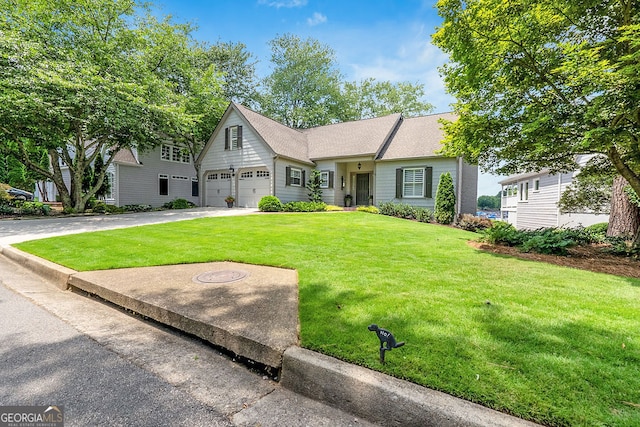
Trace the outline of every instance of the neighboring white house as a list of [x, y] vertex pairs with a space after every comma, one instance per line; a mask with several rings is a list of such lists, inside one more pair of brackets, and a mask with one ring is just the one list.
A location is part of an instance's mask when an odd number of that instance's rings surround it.
[[413, 118], [404, 118], [399, 114], [358, 121], [341, 123], [301, 130], [292, 129], [238, 104], [231, 103], [197, 160], [200, 164], [201, 206], [226, 206], [224, 199], [231, 194], [236, 200], [236, 205], [243, 207], [256, 207], [263, 196], [275, 195], [283, 202], [308, 200], [308, 190], [304, 187], [313, 168], [321, 171], [323, 200], [329, 204], [342, 206], [346, 195], [352, 196], [354, 205], [377, 204], [390, 201], [399, 202], [433, 209], [437, 186], [442, 173], [450, 171], [456, 192], [458, 213], [475, 213], [477, 200], [477, 167], [466, 163], [460, 158], [444, 157], [438, 153], [444, 133], [438, 119], [454, 120], [455, 116], [449, 113]]
[[[139, 152], [134, 149], [124, 149], [116, 153], [112, 163], [107, 170], [106, 178], [109, 183], [109, 191], [105, 198], [106, 203], [121, 206], [132, 204], [146, 204], [154, 207], [158, 207], [177, 198], [187, 199], [197, 205], [199, 201], [199, 187], [194, 165], [189, 155], [180, 147], [168, 142], [161, 145], [147, 152]], [[38, 200], [47, 201], [56, 201], [58, 193], [52, 182], [38, 184], [36, 196]], [[61, 165], [65, 184], [70, 188], [70, 174], [67, 166]]]
[[[546, 169], [539, 172], [513, 175], [499, 182], [502, 186], [501, 210], [503, 220], [512, 224], [519, 229], [535, 229], [547, 227], [568, 227], [587, 226], [597, 223], [608, 222], [609, 216], [605, 214], [597, 214], [586, 212], [561, 213], [558, 203], [563, 192], [570, 184], [580, 169], [571, 173], [550, 174]], [[593, 155], [582, 155], [577, 157], [577, 163], [581, 168]]]

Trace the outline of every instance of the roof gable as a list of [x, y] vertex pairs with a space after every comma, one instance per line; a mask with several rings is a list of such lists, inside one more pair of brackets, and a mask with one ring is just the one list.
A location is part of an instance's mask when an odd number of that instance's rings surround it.
[[403, 119], [400, 125], [387, 146], [380, 154], [378, 158], [381, 160], [390, 160], [429, 157], [439, 156], [438, 151], [442, 146], [442, 141], [444, 137], [444, 131], [442, 126], [439, 122], [440, 118], [450, 121], [454, 121], [457, 117], [452, 113], [444, 113], [425, 116]]
[[316, 159], [369, 155], [376, 155], [384, 145], [395, 129], [401, 119], [401, 114], [393, 114], [388, 116], [356, 121], [339, 123], [330, 125], [307, 129], [303, 131], [307, 136], [309, 147], [309, 158]]
[[302, 132], [288, 127], [238, 104], [232, 103], [232, 105], [236, 110], [247, 122], [263, 140], [276, 154], [298, 160], [307, 162], [311, 162], [309, 158], [307, 141], [305, 136]]

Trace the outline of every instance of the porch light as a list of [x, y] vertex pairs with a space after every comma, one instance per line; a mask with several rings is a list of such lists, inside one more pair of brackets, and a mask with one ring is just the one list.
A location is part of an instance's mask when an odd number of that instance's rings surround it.
[[362, 165], [361, 165], [360, 161], [357, 165], [358, 170], [360, 170]]
[[229, 172], [232, 176], [233, 175], [235, 170], [232, 164], [231, 166], [230, 164], [229, 168]]

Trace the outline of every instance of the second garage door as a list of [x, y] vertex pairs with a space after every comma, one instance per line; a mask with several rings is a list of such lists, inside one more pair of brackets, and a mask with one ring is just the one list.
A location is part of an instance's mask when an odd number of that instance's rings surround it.
[[259, 202], [262, 197], [271, 194], [271, 182], [270, 171], [265, 168], [258, 168], [254, 169], [249, 169], [241, 171], [238, 177], [238, 201], [237, 205], [241, 207], [257, 207]]

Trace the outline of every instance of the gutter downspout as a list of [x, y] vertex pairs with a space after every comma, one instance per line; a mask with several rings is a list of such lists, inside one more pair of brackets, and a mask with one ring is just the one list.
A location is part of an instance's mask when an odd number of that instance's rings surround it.
[[562, 191], [561, 187], [562, 183], [562, 173], [558, 173], [558, 189], [556, 205], [556, 228], [558, 228], [560, 223], [560, 209], [558, 205], [559, 202], [561, 197]]
[[457, 214], [459, 215], [461, 214], [462, 198], [462, 168], [462, 157], [458, 157], [457, 190], [458, 195], [457, 200]]
[[276, 189], [276, 181], [277, 183], [276, 176], [276, 166], [277, 160], [279, 156], [277, 155], [276, 154], [273, 158], [273, 169], [272, 180], [273, 196], [276, 196], [277, 198]]

